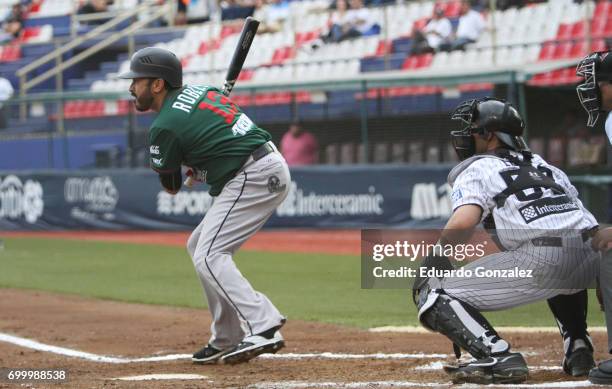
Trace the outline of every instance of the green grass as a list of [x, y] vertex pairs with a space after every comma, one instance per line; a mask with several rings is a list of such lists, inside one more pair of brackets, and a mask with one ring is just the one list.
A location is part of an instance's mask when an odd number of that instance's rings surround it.
[[[0, 287], [38, 289], [105, 299], [153, 304], [195, 307], [205, 307], [201, 289], [190, 259], [184, 248], [117, 243], [85, 242], [72, 240], [13, 238], [5, 240], [5, 249], [0, 251]], [[240, 252], [236, 258], [237, 266], [256, 289], [266, 294], [288, 318], [334, 323], [362, 327], [390, 325], [416, 325], [417, 321], [409, 290], [364, 290], [360, 288], [360, 259], [354, 256], [284, 253]], [[500, 312], [486, 313], [487, 317], [496, 325], [555, 325], [545, 302]], [[603, 325], [603, 317], [594, 298], [594, 292], [590, 291], [589, 325]]]

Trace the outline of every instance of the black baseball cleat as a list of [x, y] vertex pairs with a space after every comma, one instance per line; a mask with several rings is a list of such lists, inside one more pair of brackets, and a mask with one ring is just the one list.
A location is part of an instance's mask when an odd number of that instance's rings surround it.
[[192, 361], [197, 364], [214, 364], [218, 362], [220, 358], [228, 353], [234, 349], [231, 347], [224, 350], [218, 349], [208, 344], [200, 350], [193, 354]]
[[275, 353], [285, 346], [283, 338], [279, 330], [287, 321], [283, 319], [280, 325], [258, 334], [245, 337], [241, 343], [221, 358], [221, 362], [229, 364], [236, 364], [246, 362], [264, 353]]
[[483, 385], [490, 384], [516, 384], [524, 382], [528, 377], [528, 368], [524, 359], [520, 353], [505, 353], [493, 356], [473, 361], [455, 366], [445, 366], [444, 369], [451, 377], [453, 383], [456, 384], [470, 383]]
[[595, 367], [595, 362], [593, 356], [593, 352], [587, 347], [582, 347], [574, 350], [568, 357], [563, 359], [563, 369], [566, 374], [576, 377], [584, 376], [588, 375], [591, 370]]
[[232, 364], [236, 364], [246, 362], [264, 353], [275, 353], [284, 347], [284, 341], [280, 332], [276, 332], [274, 336], [269, 339], [258, 335], [254, 335], [244, 338], [242, 342], [232, 350], [221, 358], [223, 363]]
[[612, 385], [612, 360], [608, 360], [602, 362], [595, 368], [590, 371], [588, 378], [591, 383], [602, 385]]

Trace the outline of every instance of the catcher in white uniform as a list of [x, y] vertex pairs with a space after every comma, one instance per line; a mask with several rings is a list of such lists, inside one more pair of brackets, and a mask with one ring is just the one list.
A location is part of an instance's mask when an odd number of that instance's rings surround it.
[[[501, 100], [486, 98], [466, 101], [457, 107], [451, 118], [468, 124], [464, 129], [451, 132], [454, 147], [462, 161], [450, 172], [448, 180], [453, 189], [451, 197], [453, 213], [443, 231], [439, 243], [443, 247], [466, 243], [479, 222], [491, 233], [501, 252], [489, 255], [468, 264], [463, 268], [474, 272], [469, 277], [420, 278], [415, 281], [414, 295], [420, 321], [427, 328], [447, 336], [454, 344], [457, 356], [463, 348], [475, 358], [471, 363], [444, 367], [455, 383], [520, 383], [528, 377], [528, 369], [522, 354], [510, 351], [510, 344], [502, 339], [480, 312], [505, 309], [546, 299], [558, 323], [564, 342], [565, 355], [563, 366], [565, 372], [575, 376], [586, 375], [594, 365], [591, 343], [586, 326], [587, 296], [585, 288], [596, 278], [600, 256], [591, 248], [590, 239], [597, 227], [596, 219], [582, 204], [575, 189], [564, 172], [546, 163], [541, 157], [530, 152], [522, 137], [524, 123], [518, 112], [512, 105]], [[451, 260], [435, 252], [426, 258], [421, 268], [454, 270]], [[507, 276], [481, 277], [477, 268], [496, 271]]]

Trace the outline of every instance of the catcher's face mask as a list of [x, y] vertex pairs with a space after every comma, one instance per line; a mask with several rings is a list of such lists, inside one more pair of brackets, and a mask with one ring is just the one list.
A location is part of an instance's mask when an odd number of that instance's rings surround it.
[[578, 65], [576, 71], [576, 75], [584, 78], [584, 82], [578, 85], [576, 89], [580, 103], [588, 114], [587, 126], [592, 127], [595, 125], [599, 117], [601, 110], [601, 93], [599, 89], [596, 71], [597, 62], [601, 61], [600, 57], [600, 53], [593, 53], [582, 60]]
[[452, 144], [458, 156], [459, 160], [464, 160], [472, 156], [476, 153], [476, 143], [473, 134], [476, 133], [482, 133], [483, 129], [478, 128], [473, 126], [474, 116], [478, 102], [477, 100], [469, 100], [459, 105], [455, 110], [451, 116], [451, 120], [461, 120], [467, 126], [460, 130], [451, 131], [451, 136]]

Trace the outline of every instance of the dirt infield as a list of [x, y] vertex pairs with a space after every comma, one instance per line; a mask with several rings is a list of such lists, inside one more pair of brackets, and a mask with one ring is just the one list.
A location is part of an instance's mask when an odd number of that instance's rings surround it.
[[[339, 387], [363, 388], [410, 387], [450, 387], [450, 382], [441, 369], [441, 363], [454, 361], [450, 343], [440, 335], [416, 333], [376, 333], [347, 327], [290, 320], [283, 331], [288, 346], [273, 357], [260, 357], [246, 364], [234, 366], [218, 365], [206, 366], [192, 365], [189, 355], [204, 345], [209, 336], [210, 316], [205, 310], [132, 304], [97, 300], [50, 293], [0, 288], [0, 367], [53, 369], [64, 368], [69, 371], [69, 381], [60, 384], [38, 383], [25, 385], [37, 388], [206, 388], [247, 387], [265, 389]], [[559, 367], [562, 359], [562, 349], [559, 335], [552, 333], [502, 333], [515, 349], [524, 352], [532, 370], [526, 387], [588, 387], [583, 378], [577, 380], [563, 374]], [[293, 231], [287, 232], [261, 231], [242, 248], [246, 250], [287, 252], [315, 252], [358, 255], [360, 250], [360, 231]], [[18, 236], [126, 242], [183, 246], [189, 233], [107, 232], [29, 232], [25, 233], [2, 233], [2, 237]], [[125, 381], [116, 379], [149, 374], [191, 374], [195, 380], [169, 379], [153, 381]], [[604, 358], [605, 333], [594, 333], [598, 359]], [[0, 388], [13, 388], [18, 386], [0, 381]]]
[[[434, 334], [376, 333], [338, 326], [289, 320], [283, 331], [288, 346], [273, 359], [260, 357], [246, 364], [233, 366], [220, 365], [206, 366], [193, 365], [186, 357], [205, 343], [209, 335], [210, 318], [206, 310], [153, 306], [104, 301], [40, 292], [0, 289], [0, 335], [10, 335], [72, 350], [110, 357], [137, 358], [178, 354], [177, 359], [167, 361], [122, 363], [95, 362], [81, 357], [69, 357], [49, 351], [34, 350], [28, 345], [20, 346], [0, 340], [0, 366], [14, 368], [66, 368], [69, 372], [69, 381], [59, 385], [37, 384], [33, 387], [106, 388], [186, 388], [207, 387], [214, 388], [237, 387], [270, 388], [319, 387], [389, 387], [448, 386], [449, 382], [439, 366], [429, 370], [422, 367], [441, 361], [452, 361], [454, 357], [428, 354], [451, 354], [451, 345], [440, 336]], [[559, 336], [554, 334], [506, 334], [515, 349], [526, 352], [528, 361], [533, 368], [528, 384], [549, 383], [569, 387], [586, 384], [570, 378], [554, 367], [559, 365], [562, 355]], [[152, 374], [195, 374], [207, 377], [196, 380], [120, 381], [114, 378]], [[604, 334], [600, 333], [594, 335], [596, 344], [605, 345]], [[420, 357], [405, 355], [410, 353], [426, 354]], [[349, 360], [345, 354], [362, 356]], [[12, 385], [0, 383], [0, 387], [16, 387]], [[295, 358], [289, 358], [289, 353], [295, 354]], [[362, 355], [382, 353], [378, 356]]]

